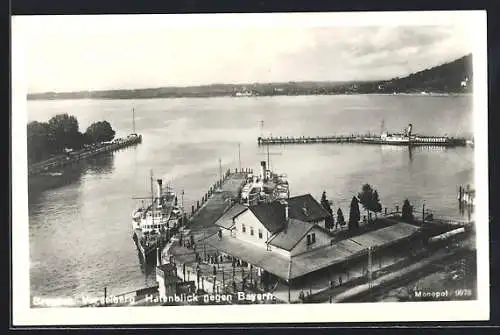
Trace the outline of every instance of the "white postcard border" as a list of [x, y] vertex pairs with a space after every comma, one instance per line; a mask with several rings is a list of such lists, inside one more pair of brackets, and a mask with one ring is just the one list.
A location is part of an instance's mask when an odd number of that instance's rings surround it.
[[12, 204], [13, 208], [12, 237], [12, 272], [13, 325], [24, 325], [171, 324], [214, 323], [271, 323], [409, 321], [438, 321], [489, 320], [489, 300], [488, 173], [487, 68], [486, 47], [486, 11], [458, 11], [454, 12], [397, 12], [375, 13], [323, 13], [265, 14], [227, 14], [150, 16], [145, 20], [136, 20], [130, 16], [113, 16], [85, 18], [80, 16], [71, 19], [102, 19], [120, 21], [126, 20], [127, 24], [161, 24], [171, 27], [200, 27], [206, 25], [224, 27], [273, 27], [389, 25], [440, 25], [463, 22], [470, 31], [474, 47], [473, 53], [474, 89], [474, 117], [476, 212], [478, 271], [478, 299], [474, 301], [444, 302], [368, 303], [324, 304], [202, 306], [162, 307], [68, 308], [30, 308], [28, 220], [26, 125], [27, 118], [26, 103], [26, 79], [27, 73], [22, 35], [22, 21], [33, 19], [60, 19], [52, 17], [13, 17], [12, 62]]

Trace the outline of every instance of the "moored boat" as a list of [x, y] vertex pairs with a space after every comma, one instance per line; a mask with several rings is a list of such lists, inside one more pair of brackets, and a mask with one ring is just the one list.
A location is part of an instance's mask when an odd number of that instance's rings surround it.
[[149, 198], [138, 198], [143, 200], [142, 205], [132, 212], [132, 220], [133, 238], [140, 252], [145, 260], [156, 259], [156, 252], [158, 248], [163, 248], [167, 241], [178, 228], [180, 226], [183, 214], [182, 205], [178, 205], [178, 199], [176, 194], [170, 186], [164, 188], [162, 179], [157, 179], [157, 192], [155, 196], [153, 193], [153, 178], [151, 175], [151, 193], [150, 202], [147, 206], [143, 201]]
[[261, 160], [261, 167], [260, 174], [256, 176], [251, 173], [247, 174], [247, 180], [241, 191], [241, 200], [242, 204], [249, 206], [264, 202], [271, 202], [278, 199], [288, 199], [290, 194], [288, 182], [285, 175], [275, 173], [269, 169], [266, 168], [266, 162]]

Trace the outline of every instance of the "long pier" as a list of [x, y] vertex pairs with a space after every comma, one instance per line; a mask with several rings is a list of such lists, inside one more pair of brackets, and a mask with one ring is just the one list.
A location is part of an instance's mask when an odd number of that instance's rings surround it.
[[28, 169], [28, 176], [36, 175], [49, 170], [49, 169], [60, 168], [97, 155], [114, 151], [137, 144], [142, 142], [142, 136], [133, 134], [125, 138], [116, 139], [114, 142], [105, 144], [98, 144], [90, 148], [87, 148], [65, 154], [40, 162], [30, 165]]
[[389, 145], [408, 146], [445, 146], [450, 147], [465, 146], [470, 142], [464, 138], [442, 137], [431, 137], [425, 136], [418, 137], [404, 141], [388, 141], [372, 135], [336, 135], [332, 136], [318, 136], [282, 137], [258, 137], [258, 146], [267, 145], [305, 144], [326, 143], [342, 143], [365, 144]]

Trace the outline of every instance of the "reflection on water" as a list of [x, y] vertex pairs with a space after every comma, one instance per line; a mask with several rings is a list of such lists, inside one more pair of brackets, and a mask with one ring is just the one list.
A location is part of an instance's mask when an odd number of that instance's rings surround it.
[[[108, 119], [119, 136], [126, 135], [132, 125], [128, 113], [134, 105], [136, 112], [136, 129], [144, 136], [141, 144], [64, 169], [65, 182], [36, 196], [33, 190], [44, 189], [30, 184], [30, 282], [32, 293], [42, 296], [69, 296], [77, 294], [98, 294], [106, 285], [111, 295], [156, 284], [154, 266], [148, 266], [142, 261], [132, 237], [131, 213], [138, 204], [131, 197], [148, 196], [150, 191], [149, 171], [171, 183], [177, 191], [185, 189], [184, 204], [189, 209], [218, 177], [220, 157], [223, 169], [239, 167], [238, 143], [240, 147], [241, 166], [258, 169], [260, 160], [267, 160], [267, 148], [257, 147], [257, 138], [260, 133], [259, 120], [265, 120], [263, 132], [281, 136], [316, 136], [340, 133], [377, 132], [381, 119], [385, 119], [387, 129], [399, 129], [411, 122], [421, 132], [430, 135], [467, 135], [471, 123], [471, 102], [469, 97], [450, 98], [366, 96], [318, 96], [314, 97], [268, 97], [248, 98], [119, 100], [37, 101], [28, 102], [30, 118], [42, 121], [70, 106], [83, 129], [96, 119]], [[401, 207], [406, 197], [417, 208], [425, 207], [442, 216], [458, 218], [467, 213], [459, 210], [457, 200], [457, 185], [473, 184], [473, 150], [469, 148], [402, 147], [340, 144], [270, 146], [270, 164], [272, 169], [289, 177], [291, 196], [310, 192], [318, 200], [324, 190], [332, 201], [335, 211], [340, 207], [347, 217], [352, 196], [359, 193], [364, 183], [370, 183], [378, 191], [383, 207]]]
[[156, 275], [156, 259], [153, 257], [145, 260], [142, 254], [138, 249], [137, 253], [141, 271], [145, 276], [147, 278], [149, 278]]
[[82, 178], [85, 174], [109, 174], [113, 172], [113, 167], [114, 157], [113, 153], [108, 153], [78, 162], [69, 166], [53, 170], [37, 175], [29, 176], [28, 181], [29, 203], [32, 204], [36, 203], [43, 192], [53, 189], [63, 187], [68, 185], [80, 183]]

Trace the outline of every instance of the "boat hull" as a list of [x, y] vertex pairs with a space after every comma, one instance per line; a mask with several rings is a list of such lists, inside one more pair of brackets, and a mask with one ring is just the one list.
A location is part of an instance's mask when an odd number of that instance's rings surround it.
[[158, 246], [156, 243], [147, 247], [143, 245], [140, 241], [140, 235], [141, 234], [136, 231], [134, 231], [133, 235], [133, 239], [139, 252], [144, 260], [148, 263], [152, 262], [156, 262], [157, 254], [156, 254]]

